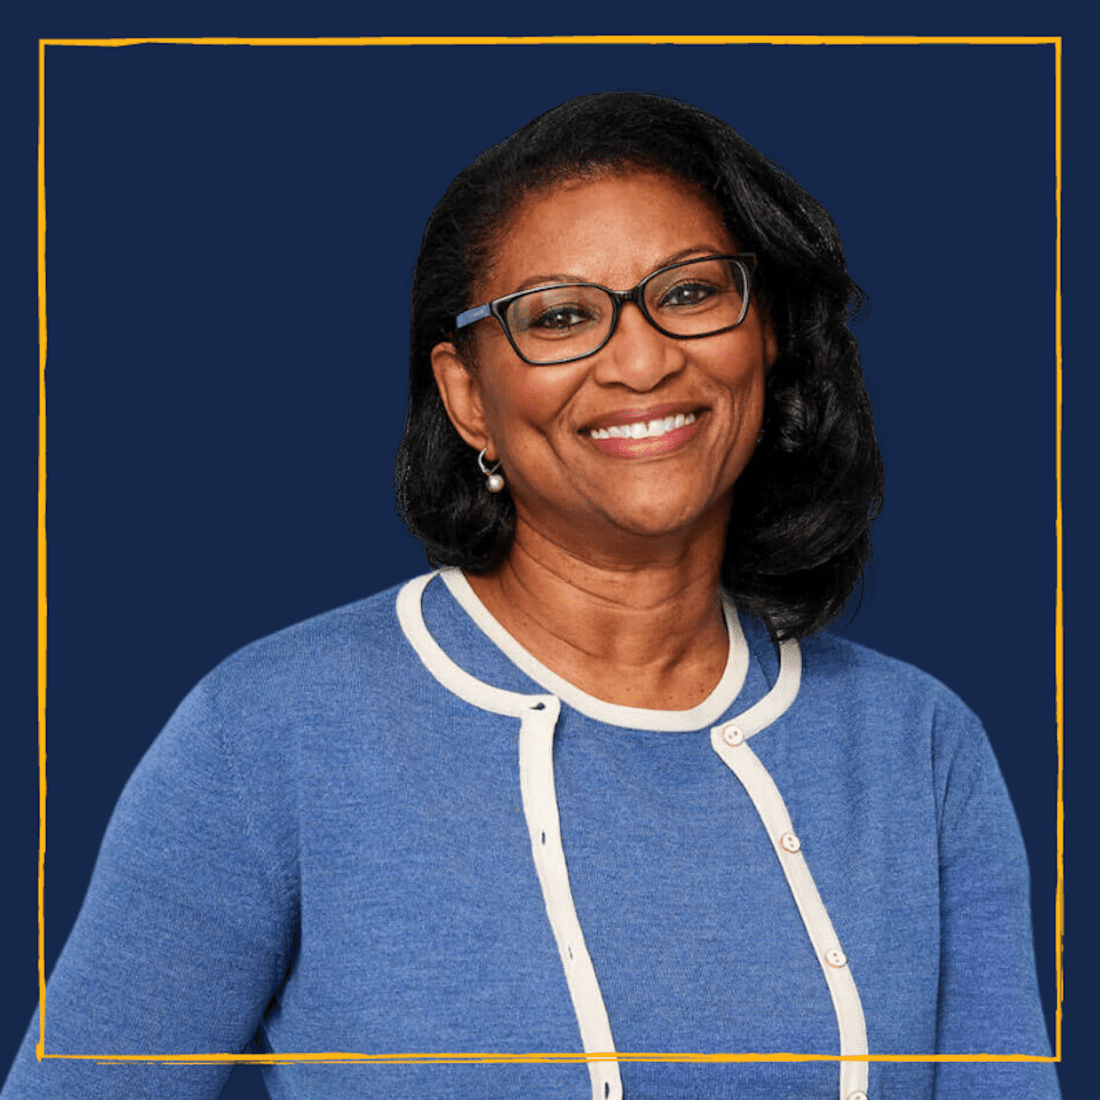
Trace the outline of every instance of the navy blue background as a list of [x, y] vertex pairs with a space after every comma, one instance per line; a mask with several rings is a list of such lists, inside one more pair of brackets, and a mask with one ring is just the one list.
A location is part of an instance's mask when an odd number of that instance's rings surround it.
[[[852, 272], [873, 302], [857, 329], [887, 468], [886, 508], [876, 528], [876, 576], [848, 636], [932, 671], [984, 718], [1014, 799], [1031, 856], [1036, 947], [1044, 1002], [1053, 1027], [1055, 847], [1054, 612], [1054, 214], [1053, 47], [737, 47], [209, 47], [47, 48], [49, 602], [47, 967], [52, 966], [79, 907], [102, 832], [123, 782], [180, 698], [212, 665], [249, 640], [424, 570], [424, 555], [393, 514], [390, 469], [404, 414], [409, 279], [423, 222], [449, 181], [477, 152], [565, 97], [608, 87], [654, 90], [692, 101], [726, 119], [827, 205], [842, 231]], [[13, 994], [5, 1000], [0, 1059], [6, 1068], [35, 1001], [33, 711], [22, 698], [4, 808], [11, 893], [4, 921]], [[227, 1095], [259, 1096], [255, 1070], [236, 1071]], [[1085, 493], [1089, 469], [1070, 465], [1066, 498]], [[29, 366], [17, 392], [24, 403], [33, 383]]]

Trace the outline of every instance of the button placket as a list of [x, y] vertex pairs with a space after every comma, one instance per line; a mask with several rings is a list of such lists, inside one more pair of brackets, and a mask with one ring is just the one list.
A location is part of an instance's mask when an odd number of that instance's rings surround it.
[[[846, 954], [839, 946], [839, 939], [815, 884], [811, 870], [801, 853], [802, 841], [795, 831], [782, 795], [766, 766], [747, 743], [749, 737], [762, 728], [757, 713], [746, 713], [740, 719], [747, 718], [748, 734], [735, 720], [713, 726], [710, 731], [712, 748], [741, 783], [756, 809], [799, 911], [830, 992], [837, 1018], [841, 1056], [860, 1058], [868, 1052], [866, 1025], [859, 996]], [[839, 1100], [867, 1100], [867, 1062], [845, 1060], [840, 1067]]]

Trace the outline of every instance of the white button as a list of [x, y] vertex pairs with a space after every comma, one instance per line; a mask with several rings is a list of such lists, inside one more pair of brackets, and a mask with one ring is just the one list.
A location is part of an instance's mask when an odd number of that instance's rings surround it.
[[798, 837], [792, 832], [786, 832], [780, 836], [780, 844], [787, 852], [792, 853], [798, 852], [801, 847], [801, 843]]
[[825, 952], [825, 958], [828, 964], [834, 967], [839, 968], [844, 967], [847, 962], [846, 956], [843, 951], [838, 948], [836, 949], [831, 949]]
[[860, 1090], [856, 1090], [848, 1095], [847, 1100], [868, 1100], [867, 1094]]
[[727, 745], [734, 747], [743, 743], [745, 736], [742, 730], [734, 724], [729, 724], [723, 728], [721, 737]]

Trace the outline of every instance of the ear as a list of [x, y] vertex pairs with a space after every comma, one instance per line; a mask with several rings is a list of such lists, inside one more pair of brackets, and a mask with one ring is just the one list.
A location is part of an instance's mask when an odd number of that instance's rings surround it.
[[[463, 361], [453, 343], [445, 342], [435, 346], [431, 353], [431, 365], [438, 389], [448, 416], [460, 435], [470, 446], [479, 451], [487, 446], [492, 453], [493, 448], [485, 420], [480, 383]], [[486, 456], [492, 461], [496, 457], [491, 453]]]

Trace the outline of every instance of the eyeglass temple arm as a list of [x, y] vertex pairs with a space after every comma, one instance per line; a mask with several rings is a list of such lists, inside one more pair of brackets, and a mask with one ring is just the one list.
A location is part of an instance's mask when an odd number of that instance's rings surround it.
[[481, 306], [470, 309], [458, 315], [455, 322], [456, 329], [462, 328], [491, 315], [491, 308], [489, 303]]

